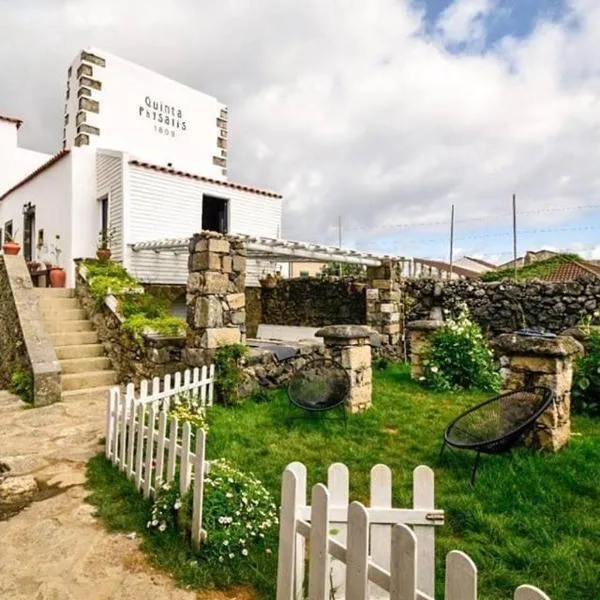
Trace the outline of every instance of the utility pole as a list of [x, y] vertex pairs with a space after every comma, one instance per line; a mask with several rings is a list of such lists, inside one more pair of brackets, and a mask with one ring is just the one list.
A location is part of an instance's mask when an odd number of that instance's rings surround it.
[[[342, 244], [342, 218], [340, 214], [338, 217], [338, 248], [340, 248], [341, 250]], [[339, 276], [342, 277], [342, 264], [340, 261], [339, 266]]]
[[512, 199], [513, 223], [513, 250], [514, 272], [514, 276], [516, 280], [517, 274], [517, 232], [516, 209], [516, 194], [513, 194]]
[[450, 275], [450, 280], [452, 279], [453, 269], [453, 249], [454, 227], [454, 220], [455, 208], [454, 203], [451, 208], [451, 213], [450, 236], [450, 251], [449, 255]]

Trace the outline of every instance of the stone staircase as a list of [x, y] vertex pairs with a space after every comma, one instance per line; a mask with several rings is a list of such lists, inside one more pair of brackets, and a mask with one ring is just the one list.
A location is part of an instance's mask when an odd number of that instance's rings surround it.
[[87, 396], [105, 391], [111, 386], [117, 383], [116, 373], [111, 368], [109, 359], [104, 356], [103, 349], [91, 322], [87, 319], [72, 289], [58, 288], [38, 288], [40, 312], [47, 331], [53, 342], [62, 371], [62, 399], [65, 400]]

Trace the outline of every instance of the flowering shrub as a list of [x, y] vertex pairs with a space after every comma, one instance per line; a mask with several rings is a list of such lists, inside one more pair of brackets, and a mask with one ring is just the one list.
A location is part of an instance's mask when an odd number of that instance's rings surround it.
[[[270, 494], [257, 479], [234, 468], [226, 460], [219, 460], [211, 463], [210, 471], [205, 477], [203, 512], [203, 527], [207, 532], [207, 537], [201, 547], [201, 553], [208, 558], [221, 562], [248, 557], [255, 552], [271, 553], [275, 541], [276, 527], [278, 522], [277, 509]], [[161, 532], [179, 529], [188, 534], [192, 520], [193, 485], [183, 499], [179, 496], [178, 486], [175, 482], [162, 485], [157, 494], [147, 526]]]
[[584, 356], [580, 357], [576, 360], [574, 372], [572, 391], [573, 412], [585, 412], [593, 414], [600, 415], [600, 331], [595, 331], [590, 328], [584, 342], [586, 352]]
[[170, 405], [168, 415], [170, 420], [177, 417], [179, 423], [190, 422], [193, 432], [197, 428], [203, 429], [207, 432], [208, 426], [204, 412], [201, 407], [200, 398], [196, 395], [188, 392], [186, 393], [181, 393], [174, 397]]
[[422, 379], [426, 385], [439, 391], [464, 390], [476, 388], [486, 391], [498, 391], [502, 382], [499, 373], [495, 370], [492, 357], [493, 354], [482, 334], [480, 327], [470, 319], [467, 307], [463, 306], [457, 319], [451, 319], [446, 321], [443, 327], [434, 334], [424, 360], [425, 374]]

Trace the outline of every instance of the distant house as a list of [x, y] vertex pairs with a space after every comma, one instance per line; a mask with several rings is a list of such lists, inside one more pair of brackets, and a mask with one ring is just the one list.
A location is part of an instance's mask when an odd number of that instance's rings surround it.
[[462, 279], [478, 279], [481, 273], [471, 268], [466, 268], [455, 263], [451, 266], [448, 262], [422, 258], [413, 258], [411, 272], [408, 276], [420, 278], [428, 278], [449, 280]]
[[559, 253], [552, 251], [543, 249], [538, 251], [527, 251], [525, 255], [496, 267], [499, 270], [510, 269], [514, 269], [516, 264], [516, 269], [522, 268], [536, 262], [544, 261], [559, 255]]
[[454, 262], [454, 265], [479, 273], [484, 273], [494, 269], [499, 268], [493, 264], [474, 257], [464, 256]]

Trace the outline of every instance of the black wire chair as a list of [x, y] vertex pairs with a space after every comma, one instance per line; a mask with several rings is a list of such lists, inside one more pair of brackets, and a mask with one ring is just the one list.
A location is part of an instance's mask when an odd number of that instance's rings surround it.
[[446, 446], [458, 449], [476, 451], [476, 455], [471, 476], [471, 484], [474, 484], [476, 472], [479, 465], [481, 454], [499, 454], [509, 451], [521, 439], [534, 428], [536, 420], [543, 414], [554, 400], [554, 393], [550, 388], [539, 386], [524, 390], [509, 392], [495, 397], [473, 407], [461, 414], [448, 425], [444, 433], [444, 440], [440, 453], [440, 457]]
[[330, 359], [321, 358], [309, 361], [294, 373], [288, 384], [288, 397], [291, 404], [312, 414], [317, 413], [323, 414], [327, 411], [337, 408], [341, 408], [342, 418], [346, 426], [346, 418], [345, 403], [350, 391], [350, 379], [346, 370], [338, 363]]

